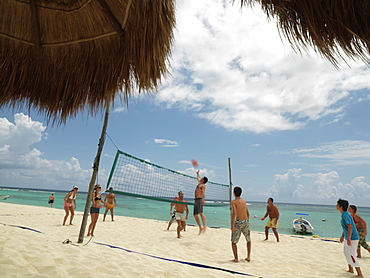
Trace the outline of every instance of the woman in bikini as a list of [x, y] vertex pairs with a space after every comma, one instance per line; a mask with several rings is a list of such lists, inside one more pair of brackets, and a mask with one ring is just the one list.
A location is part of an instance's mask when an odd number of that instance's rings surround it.
[[[105, 206], [106, 208], [103, 218], [103, 221], [105, 221], [106, 215], [109, 209], [111, 212], [111, 217], [113, 222], [114, 220], [114, 208], [116, 205], [116, 199], [115, 194], [110, 192], [105, 196], [104, 201], [106, 201], [107, 202]], [[112, 186], [111, 188], [110, 186], [109, 190], [113, 190]]]
[[90, 207], [91, 223], [90, 223], [87, 236], [94, 236], [94, 231], [99, 215], [100, 208], [103, 206], [99, 203], [108, 204], [102, 200], [100, 192], [101, 190], [101, 186], [99, 185], [95, 185], [91, 200], [92, 200], [92, 206]]
[[74, 215], [74, 209], [76, 209], [76, 200], [78, 188], [77, 186], [74, 186], [72, 190], [64, 197], [64, 207], [66, 214], [64, 218], [63, 224], [64, 226], [69, 215], [69, 213], [71, 213], [70, 220], [70, 224], [68, 225], [73, 225], [72, 222]]

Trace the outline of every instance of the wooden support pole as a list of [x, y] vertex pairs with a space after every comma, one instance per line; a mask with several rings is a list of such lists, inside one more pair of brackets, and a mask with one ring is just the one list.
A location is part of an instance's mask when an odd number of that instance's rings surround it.
[[85, 206], [82, 222], [78, 239], [78, 243], [83, 243], [84, 236], [86, 228], [89, 211], [91, 202], [91, 198], [94, 186], [95, 186], [96, 178], [98, 173], [100, 160], [101, 155], [105, 140], [106, 132], [108, 124], [108, 123], [110, 104], [106, 103], [106, 109], [104, 121], [101, 134], [99, 141], [97, 153], [94, 161], [93, 168], [93, 172], [89, 186]]

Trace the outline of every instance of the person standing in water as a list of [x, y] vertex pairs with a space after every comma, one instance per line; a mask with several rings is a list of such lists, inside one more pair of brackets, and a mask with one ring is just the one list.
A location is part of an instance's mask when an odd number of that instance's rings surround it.
[[49, 198], [48, 203], [50, 206], [51, 208], [53, 206], [54, 200], [54, 194], [51, 194]]

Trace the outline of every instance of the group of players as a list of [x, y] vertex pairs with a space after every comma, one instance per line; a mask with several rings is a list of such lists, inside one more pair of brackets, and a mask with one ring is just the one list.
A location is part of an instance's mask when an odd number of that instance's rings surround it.
[[[244, 259], [249, 262], [251, 253], [251, 243], [249, 219], [250, 215], [246, 201], [240, 197], [243, 190], [239, 187], [234, 187], [234, 200], [231, 201], [232, 214], [231, 225], [231, 244], [234, 257], [233, 262], [238, 262], [238, 256], [237, 245], [242, 232], [247, 242], [247, 257]], [[348, 263], [348, 272], [353, 273], [355, 268], [358, 277], [363, 277], [357, 258], [356, 250], [360, 239], [353, 217], [346, 211], [349, 205], [348, 201], [339, 199], [337, 203], [337, 208], [342, 214], [341, 223], [343, 232], [339, 242], [344, 242], [344, 253]], [[203, 207], [206, 188], [205, 184], [209, 181], [207, 177], [200, 178], [199, 171], [196, 171], [198, 182], [195, 192], [194, 212], [193, 214], [199, 228], [199, 234], [206, 232], [206, 219], [203, 213]], [[174, 201], [184, 203], [171, 203], [170, 208], [170, 214], [172, 218], [169, 223], [167, 229], [168, 230], [175, 219], [178, 223], [177, 232], [177, 238], [181, 238], [181, 231], [186, 229], [186, 222], [189, 214], [188, 205], [185, 203], [183, 191], [180, 191]], [[266, 213], [262, 219], [262, 221], [269, 217], [269, 219], [265, 227], [265, 240], [268, 240], [269, 230], [271, 227], [278, 243], [279, 237], [277, 230], [278, 220], [280, 215], [278, 209], [273, 203], [273, 198], [269, 198], [267, 202]], [[203, 226], [202, 226], [198, 215], [201, 216]], [[366, 245], [366, 249], [370, 252], [370, 248]], [[173, 207], [175, 207], [175, 211], [172, 212]], [[359, 221], [357, 216], [357, 222]]]
[[[199, 171], [200, 170], [196, 171], [197, 176], [198, 184], [195, 190], [194, 212], [193, 214], [197, 224], [199, 228], [199, 234], [206, 232], [206, 219], [203, 213], [203, 207], [205, 195], [206, 186], [205, 185], [208, 181], [207, 177], [200, 178]], [[179, 203], [171, 203], [170, 208], [170, 214], [172, 217], [168, 225], [167, 229], [168, 231], [172, 223], [176, 220], [178, 224], [177, 231], [177, 237], [180, 238], [181, 236], [180, 232], [183, 230], [186, 231], [186, 221], [188, 218], [189, 212], [187, 204]], [[174, 197], [174, 201], [182, 202], [186, 202], [184, 199], [184, 194], [181, 190], [178, 194], [178, 197]], [[175, 207], [175, 211], [172, 212], [173, 207]], [[200, 214], [201, 219], [202, 220], [198, 219]]]
[[[234, 195], [235, 199], [231, 202], [232, 212], [231, 231], [232, 229], [231, 239], [234, 258], [231, 262], [238, 262], [237, 244], [242, 232], [245, 237], [247, 242], [247, 256], [246, 261], [250, 262], [251, 244], [249, 218], [250, 217], [248, 207], [246, 201], [240, 197], [242, 192], [241, 187], [234, 187]], [[199, 235], [206, 231], [206, 219], [203, 213], [203, 207], [206, 188], [205, 184], [209, 181], [207, 177], [200, 178], [199, 170], [196, 172], [197, 176], [198, 184], [195, 190], [195, 198], [193, 215], [199, 228]], [[174, 201], [185, 203], [171, 203], [170, 208], [170, 214], [172, 217], [168, 224], [167, 231], [176, 219], [178, 225], [177, 228], [177, 238], [181, 238], [181, 231], [186, 229], [186, 220], [188, 219], [189, 211], [188, 206], [185, 202], [184, 197], [184, 193], [180, 191]], [[278, 242], [279, 242], [279, 236], [277, 232], [277, 225], [279, 217], [279, 212], [277, 208], [273, 203], [273, 199], [269, 197], [266, 214], [261, 220], [263, 220], [269, 215], [269, 220], [266, 225], [265, 230], [265, 240], [268, 240], [269, 230], [271, 227], [273, 231]], [[202, 222], [202, 226], [198, 215], [200, 215]], [[174, 206], [176, 210], [172, 211]]]

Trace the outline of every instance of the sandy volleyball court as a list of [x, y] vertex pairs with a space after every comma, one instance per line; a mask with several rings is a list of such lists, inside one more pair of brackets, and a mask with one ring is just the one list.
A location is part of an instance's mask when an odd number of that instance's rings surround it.
[[[104, 223], [100, 214], [94, 237], [89, 241], [90, 237], [86, 237], [83, 244], [77, 244], [82, 215], [79, 211], [75, 217], [73, 226], [61, 226], [65, 211], [57, 209], [1, 203], [0, 223], [0, 235], [1, 250], [0, 263], [0, 277], [166, 277], [352, 277], [353, 275], [345, 272], [346, 263], [342, 250], [343, 245], [337, 242], [297, 236], [281, 235], [281, 243], [276, 243], [272, 233], [269, 241], [263, 242], [264, 234], [252, 231], [252, 251], [251, 262], [244, 261], [246, 250], [245, 241], [243, 236], [238, 245], [240, 263], [233, 263], [228, 260], [233, 258], [230, 240], [230, 230], [209, 228], [204, 235], [199, 236], [197, 227], [188, 226], [181, 239], [176, 238], [176, 223], [166, 232], [167, 222], [117, 216], [114, 223], [108, 218]], [[370, 278], [370, 254], [363, 250], [363, 257], [360, 261], [364, 276]], [[71, 240], [73, 244], [62, 244], [67, 239]]]

